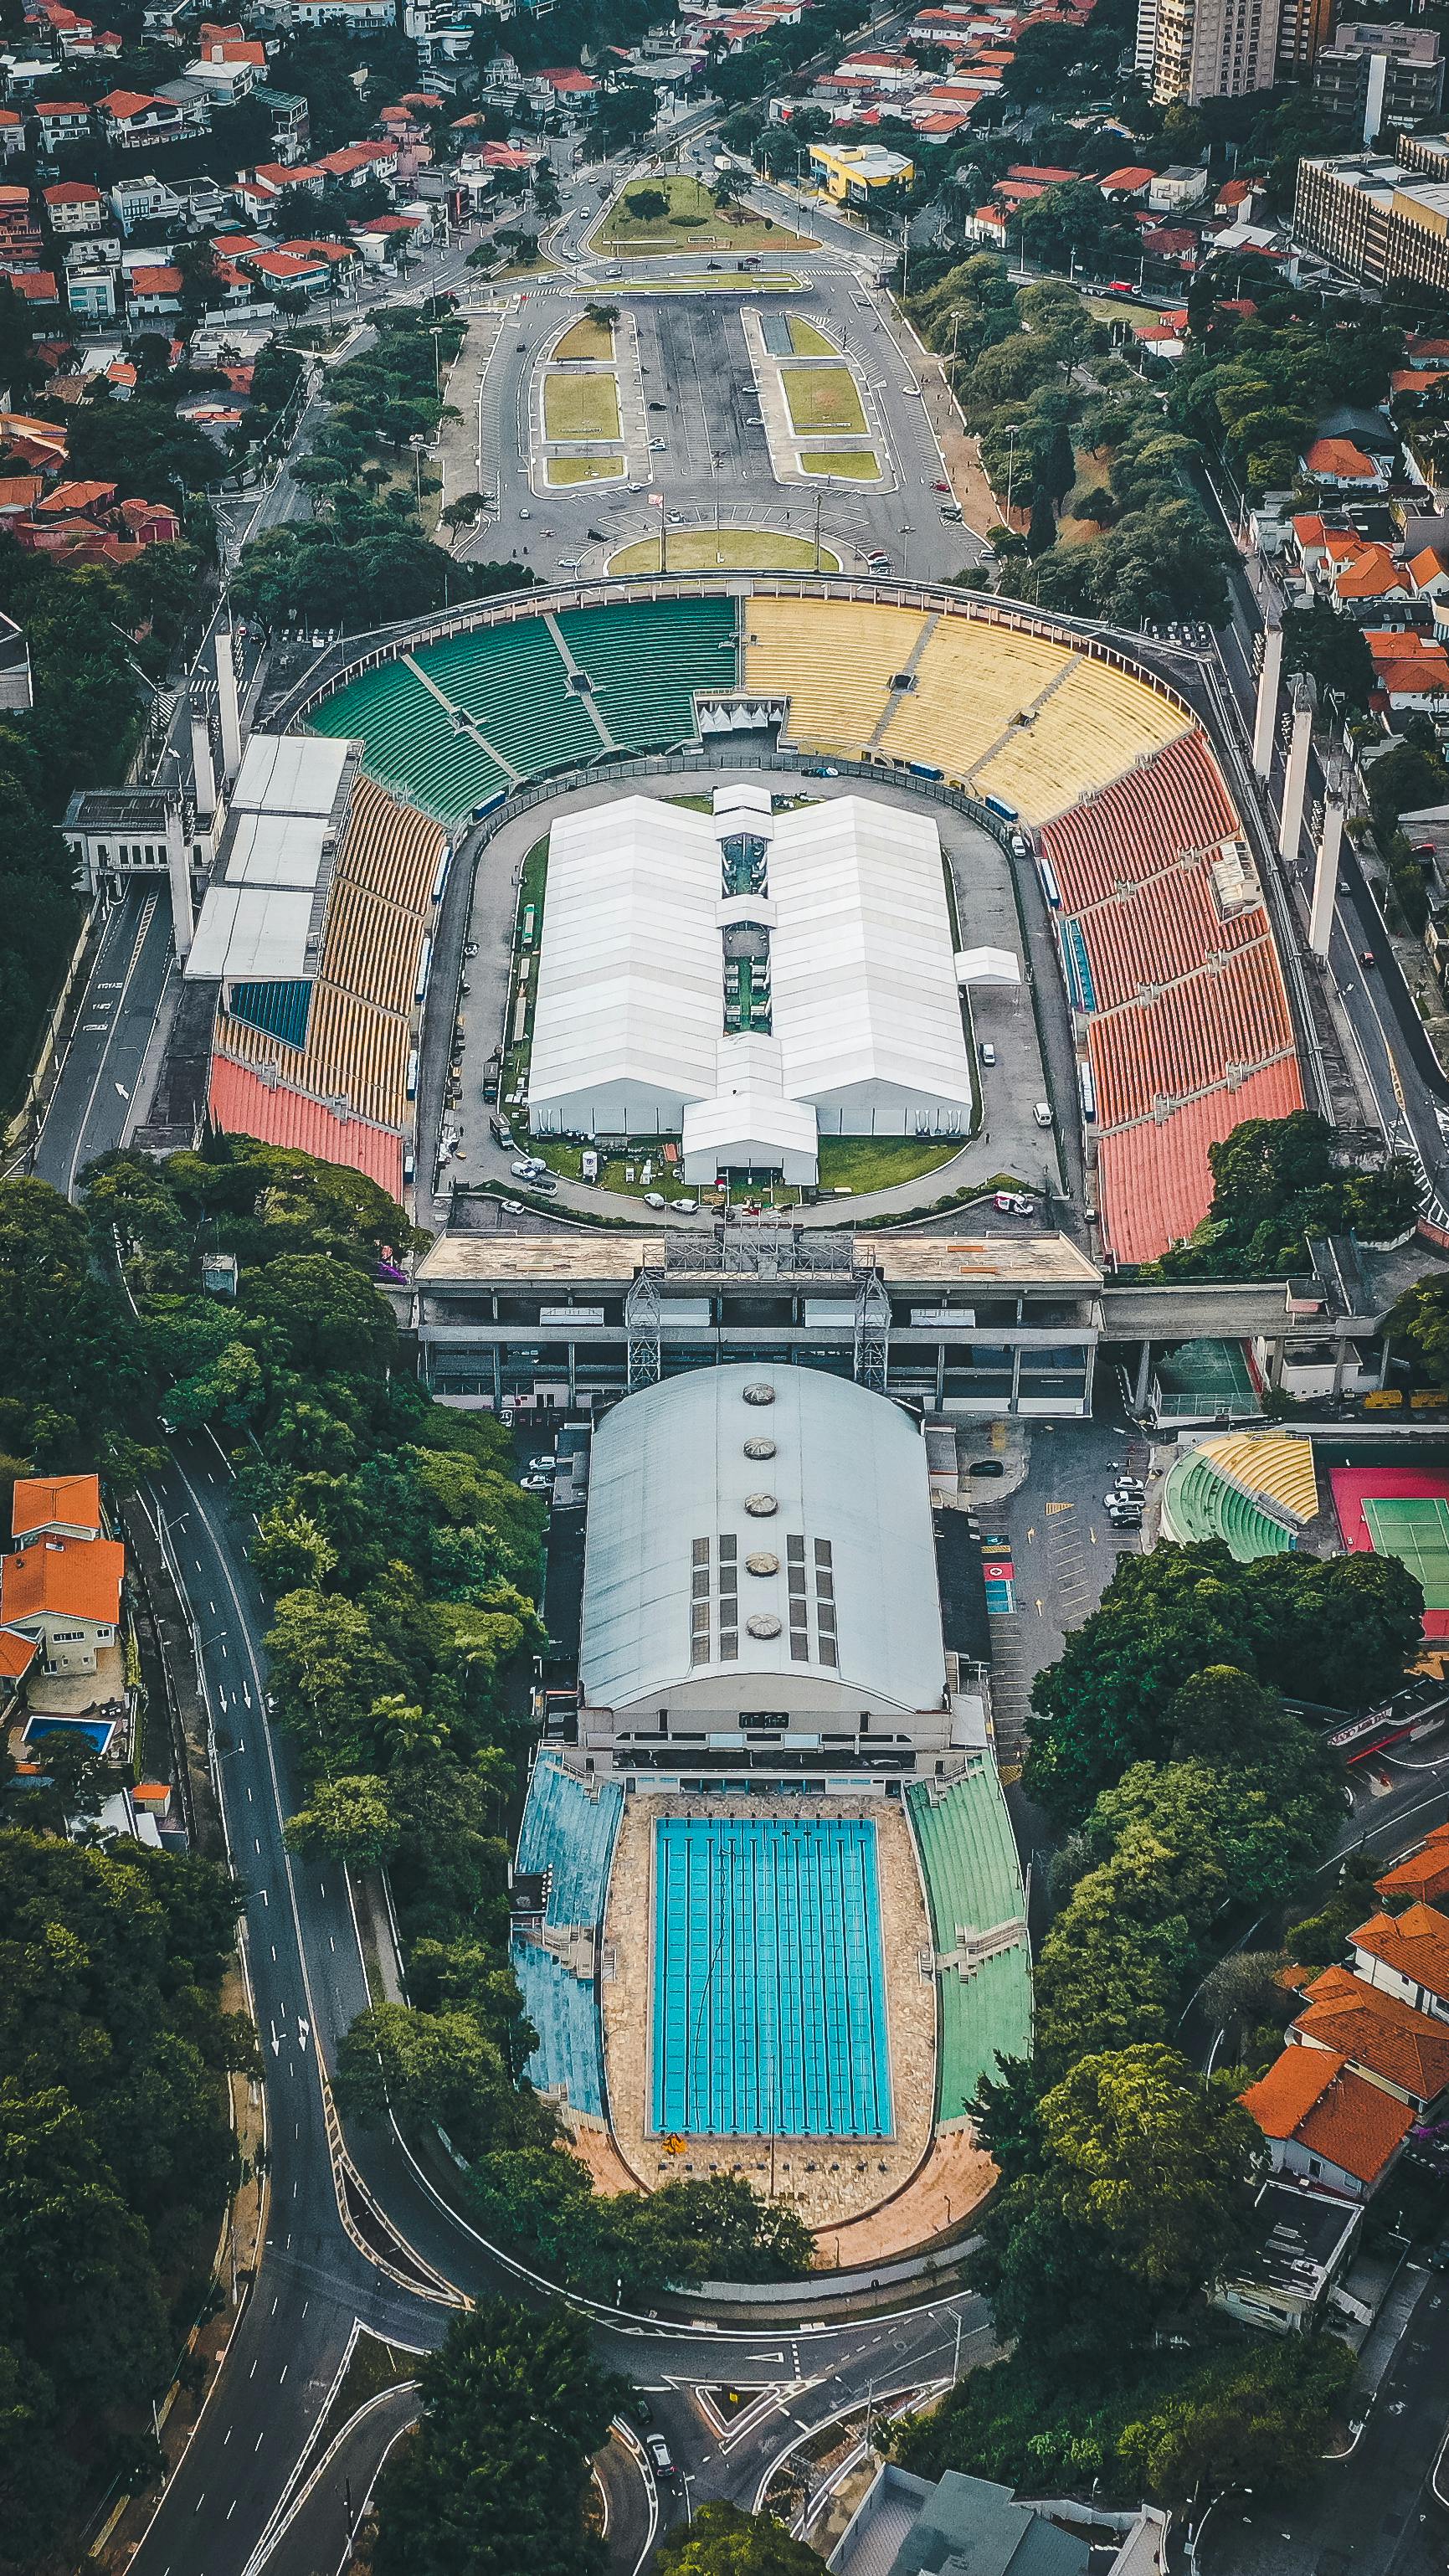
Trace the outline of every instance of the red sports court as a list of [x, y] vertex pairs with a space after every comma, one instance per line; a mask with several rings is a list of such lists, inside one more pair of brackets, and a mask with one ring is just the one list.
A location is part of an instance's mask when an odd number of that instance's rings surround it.
[[1345, 1547], [1355, 1552], [1391, 1553], [1400, 1558], [1419, 1579], [1425, 1595], [1424, 1633], [1428, 1639], [1449, 1639], [1449, 1477], [1445, 1473], [1405, 1467], [1332, 1467], [1330, 1477], [1336, 1515]]

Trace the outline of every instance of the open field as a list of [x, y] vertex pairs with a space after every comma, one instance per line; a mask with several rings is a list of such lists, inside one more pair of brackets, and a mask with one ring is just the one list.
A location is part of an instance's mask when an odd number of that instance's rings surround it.
[[611, 372], [575, 377], [552, 373], [545, 377], [543, 402], [545, 435], [551, 439], [614, 439], [621, 436], [617, 380]]
[[879, 479], [881, 469], [875, 451], [871, 449], [801, 450], [799, 460], [802, 473], [823, 476], [829, 475], [865, 481]]
[[781, 367], [781, 380], [794, 430], [798, 433], [831, 431], [862, 435], [868, 426], [850, 369], [842, 365], [827, 367]]
[[551, 456], [546, 461], [546, 473], [549, 484], [556, 487], [624, 478], [625, 466], [622, 452], [607, 455], [585, 456]]
[[[661, 174], [630, 184], [591, 237], [589, 249], [603, 253], [625, 248], [632, 252], [653, 255], [697, 248], [735, 250], [814, 248], [819, 244], [748, 208], [735, 214], [719, 209], [712, 193], [703, 183], [683, 174]], [[648, 191], [668, 198], [664, 212], [641, 215], [632, 202]]]
[[820, 1138], [819, 1145], [819, 1183], [822, 1190], [847, 1187], [859, 1194], [900, 1186], [940, 1167], [960, 1152], [967, 1140], [911, 1137]]
[[[669, 530], [667, 541], [668, 569], [678, 572], [720, 569], [778, 570], [815, 570], [817, 553], [812, 540], [770, 530], [735, 529]], [[656, 573], [660, 568], [660, 545], [657, 537], [634, 542], [610, 559], [609, 572], [620, 575]], [[841, 569], [838, 556], [822, 544], [818, 569], [831, 574]]]
[[554, 348], [553, 359], [558, 362], [611, 360], [614, 354], [613, 331], [611, 326], [597, 322], [586, 315], [573, 324]]

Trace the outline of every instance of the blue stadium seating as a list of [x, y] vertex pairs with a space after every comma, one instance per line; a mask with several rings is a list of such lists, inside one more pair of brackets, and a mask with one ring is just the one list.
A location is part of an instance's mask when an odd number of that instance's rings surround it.
[[604, 2117], [600, 2022], [595, 1991], [538, 1944], [515, 1936], [510, 1945], [510, 1958], [529, 2018], [539, 2035], [539, 2045], [530, 2058], [525, 2071], [531, 2083], [540, 2091], [565, 2092], [573, 2110], [598, 2118]]
[[615, 1781], [585, 1784], [549, 1754], [541, 1754], [535, 1763], [520, 1830], [517, 1865], [523, 1873], [551, 1873], [545, 1918], [550, 1927], [600, 1927], [614, 1842], [623, 1807], [623, 1791]]

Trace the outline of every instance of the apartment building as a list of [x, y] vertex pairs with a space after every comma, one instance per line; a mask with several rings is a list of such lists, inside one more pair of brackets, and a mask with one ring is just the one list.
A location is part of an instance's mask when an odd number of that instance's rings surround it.
[[1348, 272], [1381, 287], [1392, 279], [1449, 292], [1449, 137], [1405, 137], [1399, 158], [1369, 154], [1304, 156], [1299, 169], [1292, 229], [1297, 240]]
[[1157, 103], [1195, 103], [1212, 96], [1237, 96], [1272, 86], [1277, 58], [1282, 0], [1143, 0], [1154, 13], [1152, 92]]
[[1413, 125], [1438, 113], [1442, 101], [1444, 67], [1439, 34], [1428, 27], [1351, 23], [1340, 26], [1331, 44], [1318, 52], [1312, 68], [1313, 90], [1327, 113], [1352, 126], [1364, 146], [1370, 146], [1383, 128]]

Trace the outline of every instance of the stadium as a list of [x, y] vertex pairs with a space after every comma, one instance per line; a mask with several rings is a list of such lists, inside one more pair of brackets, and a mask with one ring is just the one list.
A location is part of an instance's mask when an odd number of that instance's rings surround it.
[[[218, 987], [209, 1088], [214, 1122], [359, 1166], [401, 1196], [435, 1141], [465, 921], [499, 973], [509, 1115], [535, 1136], [650, 1136], [690, 1184], [747, 1169], [811, 1182], [830, 1136], [974, 1138], [992, 1104], [971, 1009], [980, 983], [1014, 984], [1058, 1132], [1073, 1130], [1108, 1265], [1148, 1262], [1207, 1213], [1212, 1141], [1303, 1104], [1294, 1020], [1250, 842], [1203, 709], [1114, 639], [991, 598], [827, 580], [704, 577], [519, 596], [336, 648], [252, 740], [236, 792], [244, 820], [203, 906], [187, 977]], [[753, 1248], [759, 1277], [715, 1281], [729, 1251], [655, 1219], [649, 1232], [444, 1233], [418, 1269], [422, 1371], [452, 1401], [500, 1404], [565, 1341], [568, 1401], [583, 1416], [554, 1518], [582, 1531], [567, 1672], [531, 1775], [514, 1873], [512, 1957], [538, 2045], [529, 2066], [604, 2188], [733, 2171], [793, 2203], [837, 2265], [902, 2250], [960, 2220], [990, 2184], [968, 2109], [983, 2076], [1031, 2044], [1026, 1897], [992, 1739], [982, 1626], [963, 1614], [959, 1512], [933, 1510], [923, 1413], [1089, 1411], [1101, 1268], [1060, 1235], [1018, 1245], [823, 1232]], [[1285, 1453], [1261, 1480], [1194, 1451], [1174, 1503], [1185, 1533], [1221, 1528], [1252, 1548], [1294, 1544], [1310, 1500]], [[550, 853], [534, 904], [487, 872], [494, 837], [525, 815]], [[444, 903], [455, 865], [472, 913]]]
[[1070, 1026], [1080, 1099], [1054, 1103], [1060, 1122], [1085, 1116], [1103, 1248], [1112, 1265], [1148, 1261], [1195, 1228], [1211, 1199], [1207, 1147], [1246, 1117], [1282, 1115], [1304, 1102], [1292, 1011], [1251, 847], [1202, 711], [1119, 642], [993, 599], [829, 581], [714, 577], [525, 595], [340, 648], [278, 712], [280, 721], [355, 744], [399, 855], [391, 876], [357, 888], [378, 936], [358, 941], [356, 905], [335, 900], [321, 926], [320, 986], [329, 999], [300, 1044], [278, 1030], [219, 1031], [211, 1092], [217, 1122], [301, 1143], [325, 1126], [337, 1156], [401, 1178], [409, 1155], [434, 885], [445, 841], [497, 829], [497, 815], [615, 771], [626, 795], [640, 760], [678, 755], [787, 768], [828, 762], [967, 813], [1011, 855], [1023, 939], [1047, 921], [1061, 968], [1054, 991], [1035, 978], [1034, 1005]]

